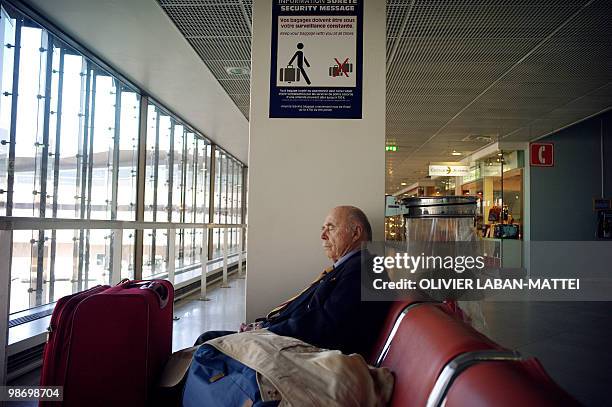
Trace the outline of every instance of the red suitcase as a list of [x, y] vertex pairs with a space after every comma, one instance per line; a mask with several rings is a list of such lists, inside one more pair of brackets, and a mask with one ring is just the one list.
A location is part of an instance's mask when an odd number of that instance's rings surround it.
[[172, 284], [165, 280], [127, 281], [114, 287], [100, 286], [60, 299], [56, 305], [51, 319], [49, 338], [45, 349], [41, 377], [41, 386], [63, 386], [63, 403], [42, 401], [39, 406], [143, 406], [148, 402], [163, 368], [171, 353], [173, 306], [174, 292]]

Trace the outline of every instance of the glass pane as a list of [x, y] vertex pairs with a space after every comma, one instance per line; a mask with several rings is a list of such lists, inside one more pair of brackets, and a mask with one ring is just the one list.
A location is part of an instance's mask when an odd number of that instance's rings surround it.
[[40, 162], [42, 141], [43, 116], [44, 104], [46, 51], [40, 51], [46, 43], [46, 37], [39, 28], [29, 27], [21, 27], [21, 34], [20, 63], [19, 74], [21, 79], [18, 86], [16, 133], [19, 141], [16, 145], [15, 169], [14, 203], [13, 216], [38, 216], [40, 186], [39, 179], [40, 173], [36, 167], [36, 163]]
[[157, 178], [157, 196], [156, 200], [157, 214], [155, 220], [165, 222], [169, 220], [170, 203], [169, 202], [170, 175], [171, 163], [171, 132], [172, 128], [171, 121], [171, 117], [161, 112], [158, 117], [158, 129], [159, 135], [158, 139], [159, 145], [159, 152], [157, 169], [158, 173]]
[[234, 198], [233, 213], [233, 223], [239, 223], [239, 203], [240, 179], [239, 181], [240, 173], [240, 166], [237, 161], [235, 164], [234, 184], [233, 193]]
[[147, 127], [146, 150], [145, 190], [145, 206], [144, 221], [150, 221], [154, 220], [156, 196], [156, 181], [159, 156], [158, 125], [158, 113], [154, 105], [149, 104], [147, 112]]
[[194, 239], [195, 241], [195, 229], [185, 229], [184, 234], [184, 246], [183, 267], [191, 265], [195, 263], [195, 254], [194, 250], [195, 244]]
[[229, 160], [225, 154], [223, 154], [221, 160], [221, 204], [220, 206], [221, 210], [221, 223], [228, 223], [227, 211], [228, 207], [228, 190], [227, 186], [228, 182], [228, 164]]
[[53, 301], [72, 293], [78, 288], [74, 277], [78, 274], [78, 249], [76, 252], [74, 239], [76, 230], [57, 230], [55, 233], [55, 260], [53, 278], [49, 278], [53, 283], [53, 298], [49, 299]]
[[15, 50], [15, 39], [16, 21], [10, 18], [2, 6], [0, 20], [0, 124], [0, 216], [6, 215], [6, 208], [8, 193], [8, 174], [9, 148], [11, 121], [11, 117], [13, 98], [13, 70]]
[[198, 139], [196, 142], [195, 173], [195, 183], [194, 187], [195, 191], [195, 222], [202, 223], [206, 222], [206, 213], [205, 213], [207, 205], [206, 199], [207, 195], [207, 185], [206, 181], [207, 177], [206, 156], [207, 150], [206, 152], [207, 146], [204, 140]]
[[83, 289], [87, 289], [100, 284], [109, 284], [110, 280], [110, 268], [112, 259], [110, 255], [111, 235], [111, 231], [107, 230], [99, 230], [88, 230], [86, 236], [86, 258], [85, 260], [89, 267], [85, 268]]
[[185, 229], [178, 229], [174, 232], [176, 233], [175, 250], [175, 270], [181, 269], [184, 265], [184, 244]]
[[[224, 223], [224, 190], [225, 178], [224, 173], [226, 165], [223, 153], [217, 150], [218, 154], [217, 153], [218, 158], [216, 170], [218, 177], [218, 183], [216, 205], [216, 223]], [[213, 259], [222, 255], [221, 248], [222, 250], [222, 242], [224, 231], [221, 229], [217, 229], [215, 235], [217, 249], [213, 256]]]
[[211, 172], [212, 158], [211, 156], [212, 152], [212, 148], [210, 144], [206, 142], [206, 170], [205, 189], [206, 193], [205, 202], [205, 222], [207, 223], [211, 222], [210, 215], [210, 198]]
[[[139, 121], [139, 95], [71, 48], [11, 8], [9, 18], [3, 4], [0, 22], [0, 157], [0, 216], [5, 215], [8, 200], [10, 133], [14, 129], [15, 143], [13, 207], [12, 216], [97, 219], [134, 219], [136, 195], [137, 141]], [[96, 285], [109, 283], [112, 270], [112, 243], [115, 238], [110, 230], [82, 230], [15, 231], [11, 274], [12, 283], [10, 311], [15, 312], [55, 301], [61, 297]], [[124, 230], [121, 268], [125, 276], [133, 277], [134, 230]], [[14, 61], [18, 52], [20, 59], [17, 92], [13, 91]], [[165, 241], [163, 237], [155, 241], [156, 252], [165, 252]], [[17, 108], [11, 112], [14, 99]]]
[[502, 196], [502, 223], [506, 225], [502, 227], [503, 229], [497, 231], [497, 235], [507, 239], [521, 239], [523, 234], [523, 160], [523, 151], [503, 151], [501, 156], [502, 166], [502, 178], [501, 182]]
[[194, 259], [193, 263], [196, 264], [200, 264], [200, 261], [202, 253], [202, 243], [205, 229], [195, 229], [194, 238]]
[[113, 78], [93, 68], [92, 73], [92, 88], [93, 98], [90, 116], [90, 121], [93, 125], [90, 129], [89, 171], [90, 177], [88, 189], [88, 199], [90, 206], [90, 219], [110, 219], [112, 202], [112, 168], [114, 164], [113, 155], [115, 119], [116, 90]]
[[[40, 234], [39, 230], [13, 231], [13, 255], [11, 259], [11, 293], [10, 314], [53, 302], [62, 297], [101, 284], [109, 284], [110, 254], [111, 231], [107, 230], [68, 230], [44, 231], [44, 235], [50, 237], [41, 241], [39, 238]], [[131, 239], [124, 239], [124, 255], [131, 253]], [[39, 264], [43, 272], [42, 279], [37, 279]], [[79, 246], [79, 237], [83, 238], [81, 246], [74, 247], [75, 240]], [[42, 260], [39, 261], [39, 252], [42, 252]], [[78, 253], [82, 255], [80, 262]]]
[[[14, 169], [13, 216], [134, 220], [136, 209], [140, 96], [134, 90], [28, 19], [23, 18], [11, 9], [8, 17], [3, 6], [0, 27], [0, 216], [5, 214], [8, 201], [10, 134], [12, 128], [16, 135]], [[181, 123], [176, 117], [150, 102], [148, 107], [145, 161], [145, 220], [152, 221], [239, 223], [240, 219], [241, 191], [241, 165], [220, 150], [213, 158], [211, 144]], [[55, 301], [60, 297], [100, 284], [108, 284], [117, 270], [113, 270], [115, 232], [110, 230], [73, 230], [15, 231], [11, 300], [11, 313]], [[166, 275], [168, 261], [174, 261], [177, 273], [199, 264], [204, 233], [200, 228], [187, 227], [176, 231], [176, 250], [174, 259], [168, 259], [168, 238], [166, 230], [144, 230], [144, 279]], [[134, 278], [134, 230], [122, 230], [120, 277]], [[214, 229], [212, 244], [218, 259], [226, 233], [228, 249], [235, 251], [238, 243], [238, 229]], [[20, 58], [18, 92], [13, 92], [14, 60], [18, 51]], [[211, 200], [215, 207], [213, 219], [209, 219]], [[213, 199], [209, 196], [211, 182], [215, 185]], [[213, 159], [216, 166], [215, 177], [211, 173]], [[22, 43], [15, 44], [19, 33]], [[11, 112], [14, 97], [16, 109]]]
[[65, 52], [60, 57], [60, 66], [63, 61], [63, 67], [57, 74], [59, 82], [61, 78], [61, 86], [58, 90], [61, 94], [61, 101], [58, 93], [58, 107], [57, 113], [59, 124], [59, 130], [57, 134], [55, 156], [57, 164], [57, 174], [53, 181], [57, 183], [57, 193], [54, 193], [54, 199], [57, 203], [57, 216], [61, 218], [69, 218], [80, 217], [81, 203], [85, 204], [81, 192], [83, 172], [83, 116], [84, 108], [82, 102], [86, 96], [85, 92], [83, 70], [85, 63], [83, 57]]
[[54, 41], [52, 50], [51, 92], [49, 96], [50, 100], [49, 113], [49, 128], [47, 160], [46, 175], [46, 204], [45, 217], [57, 217], [57, 197], [59, 185], [55, 182], [59, 174], [55, 171], [60, 167], [59, 154], [60, 140], [58, 136], [60, 129], [61, 119], [57, 113], [60, 108], [60, 91], [59, 93], [60, 83], [63, 79], [60, 73], [62, 61], [62, 49]]
[[[241, 167], [239, 163], [235, 162], [235, 178], [234, 191], [233, 189], [234, 195], [234, 212], [233, 223], [239, 224], [239, 216], [240, 210], [239, 205], [240, 205], [239, 201], [240, 189], [240, 175]], [[240, 237], [239, 229], [235, 229], [234, 240], [235, 252], [238, 252], [239, 246], [239, 235]]]
[[143, 260], [143, 278], [153, 278], [158, 276], [167, 272], [167, 236], [165, 230], [153, 230], [149, 229], [144, 231]]
[[183, 218], [182, 219], [184, 200], [184, 184], [183, 180], [184, 172], [184, 151], [185, 145], [184, 141], [185, 133], [185, 128], [181, 125], [176, 125], [174, 131], [174, 146], [172, 166], [173, 167], [172, 174], [172, 216], [171, 220], [175, 222], [181, 222]]
[[13, 248], [11, 262], [11, 289], [10, 312], [16, 312], [26, 309], [36, 305], [34, 301], [31, 305], [30, 300], [30, 271], [33, 265], [32, 246], [31, 240], [34, 240], [34, 231], [21, 231], [13, 231]]
[[[235, 187], [236, 181], [235, 172], [236, 164], [234, 160], [231, 159], [229, 169], [228, 194], [228, 223], [235, 223]], [[229, 242], [229, 252], [232, 253], [235, 251], [236, 245], [236, 232], [235, 227], [229, 230], [230, 235]]]
[[121, 267], [121, 279], [127, 278], [134, 279], [134, 245], [135, 231], [128, 229], [123, 230], [122, 251], [121, 258], [122, 256]]
[[243, 223], [242, 218], [242, 201], [243, 187], [242, 170], [242, 166], [239, 166], [238, 171], [238, 176], [237, 197], [237, 203], [238, 201], [237, 210], [237, 223], [241, 224]]
[[127, 90], [125, 87], [121, 93], [120, 105], [121, 103], [120, 126], [120, 144], [118, 177], [117, 210], [117, 219], [124, 220], [135, 220], [137, 184], [138, 146], [139, 113], [140, 96], [134, 92]]
[[215, 152], [215, 197], [214, 199], [215, 203], [214, 223], [219, 223], [221, 220], [221, 169], [222, 171], [221, 164], [221, 153], [218, 149]]
[[188, 131], [186, 132], [185, 147], [185, 174], [184, 178], [185, 182], [184, 191], [185, 189], [184, 210], [184, 222], [194, 222], [195, 220], [194, 206], [195, 202], [195, 171], [196, 161], [195, 163], [196, 147], [197, 147], [194, 133]]
[[221, 250], [221, 229], [217, 228], [213, 228], [213, 233], [212, 255], [211, 260], [218, 258], [222, 255]]

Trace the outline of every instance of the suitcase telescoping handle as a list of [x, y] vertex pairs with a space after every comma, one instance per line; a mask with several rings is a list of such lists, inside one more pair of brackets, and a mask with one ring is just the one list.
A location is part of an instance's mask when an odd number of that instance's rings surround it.
[[124, 288], [137, 288], [150, 290], [154, 292], [158, 297], [160, 305], [160, 309], [163, 309], [167, 304], [169, 300], [169, 295], [167, 287], [162, 284], [158, 281], [131, 281], [123, 281], [119, 284], [124, 284]]

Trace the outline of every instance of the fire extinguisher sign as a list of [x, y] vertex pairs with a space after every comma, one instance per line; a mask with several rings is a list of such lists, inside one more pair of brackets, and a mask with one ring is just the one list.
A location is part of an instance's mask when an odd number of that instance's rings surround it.
[[540, 167], [554, 167], [554, 145], [551, 143], [530, 143], [530, 165]]
[[270, 97], [269, 114], [271, 118], [315, 118], [362, 119], [362, 62], [363, 0], [273, 0], [272, 19]]

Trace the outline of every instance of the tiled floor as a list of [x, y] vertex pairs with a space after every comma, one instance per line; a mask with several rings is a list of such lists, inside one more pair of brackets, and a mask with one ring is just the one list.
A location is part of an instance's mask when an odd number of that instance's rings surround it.
[[199, 293], [178, 301], [175, 305], [174, 315], [181, 319], [174, 321], [173, 332], [173, 351], [193, 346], [194, 342], [201, 333], [211, 330], [238, 330], [240, 325], [245, 319], [245, 280], [233, 277], [229, 281], [230, 288], [221, 288], [219, 282], [209, 288], [207, 296], [210, 301], [198, 301]]
[[507, 302], [483, 303], [483, 309], [488, 327], [489, 336], [504, 346], [515, 349], [527, 356], [536, 356], [543, 364], [548, 373], [565, 389], [586, 406], [597, 406], [610, 405], [609, 387], [612, 383], [612, 353], [609, 348], [612, 343], [612, 302], [535, 302], [527, 303]]
[[[510, 302], [489, 302], [482, 305], [489, 336], [504, 346], [518, 350], [525, 355], [538, 357], [551, 376], [571, 394], [586, 406], [597, 406], [610, 405], [608, 389], [612, 382], [612, 353], [609, 349], [612, 342], [612, 302], [559, 303], [543, 302], [522, 303]], [[175, 315], [181, 319], [174, 321], [173, 350], [190, 347], [200, 334], [209, 330], [236, 330], [245, 318], [245, 280], [232, 278], [230, 282], [230, 288], [211, 287], [208, 293], [210, 301], [199, 301], [197, 294], [175, 303]], [[37, 383], [39, 373], [34, 372], [13, 384], [30, 385]]]

